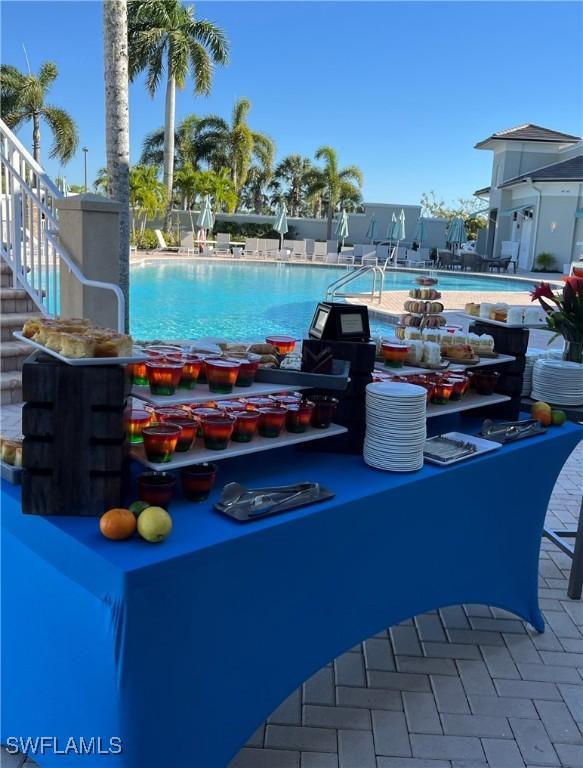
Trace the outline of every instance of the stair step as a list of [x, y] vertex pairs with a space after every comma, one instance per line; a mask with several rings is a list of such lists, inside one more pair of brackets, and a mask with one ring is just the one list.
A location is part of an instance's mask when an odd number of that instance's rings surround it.
[[0, 290], [0, 310], [4, 313], [13, 313], [38, 312], [38, 308], [28, 294], [24, 289], [10, 288], [2, 287]]
[[20, 371], [9, 371], [7, 372], [0, 372], [0, 386], [1, 404], [4, 405], [21, 402], [22, 400], [22, 375]]
[[2, 260], [1, 262], [0, 260], [0, 274], [5, 274], [12, 275], [12, 269], [7, 263]]
[[20, 371], [25, 361], [34, 350], [31, 346], [23, 342], [15, 341], [7, 341], [2, 343], [0, 350], [0, 372], [9, 372]]
[[41, 313], [35, 312], [28, 312], [26, 313], [8, 313], [0, 315], [1, 338], [2, 342], [13, 340], [13, 331], [20, 330], [25, 322], [32, 317], [39, 317]]
[[28, 293], [23, 289], [19, 288], [5, 287], [0, 287], [0, 299], [14, 299], [12, 300], [20, 299], [24, 299], [29, 298]]
[[7, 287], [11, 287], [13, 283], [13, 279], [11, 274], [4, 273], [0, 273], [0, 287], [4, 288]]

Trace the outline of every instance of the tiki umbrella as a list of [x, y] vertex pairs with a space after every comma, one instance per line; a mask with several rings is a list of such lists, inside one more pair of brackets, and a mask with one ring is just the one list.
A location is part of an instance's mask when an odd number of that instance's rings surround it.
[[337, 238], [342, 241], [342, 248], [344, 245], [344, 241], [347, 236], [349, 232], [348, 225], [348, 216], [345, 210], [342, 210], [341, 214], [337, 220], [335, 228], [334, 233]]
[[275, 216], [274, 230], [280, 234], [280, 251], [283, 246], [283, 235], [288, 232], [287, 211], [285, 204], [282, 202], [277, 205]]
[[465, 230], [465, 225], [463, 219], [459, 217], [454, 217], [450, 223], [446, 237], [447, 241], [453, 246], [457, 245], [458, 247], [467, 241], [467, 238]]
[[373, 213], [370, 219], [367, 231], [365, 237], [370, 240], [371, 244], [375, 240], [376, 236], [376, 230], [377, 226], [376, 215]]
[[210, 196], [207, 194], [204, 199], [204, 201], [197, 219], [196, 224], [199, 228], [199, 241], [206, 242], [207, 230], [212, 229], [214, 222], [214, 218], [211, 206]]
[[413, 240], [417, 242], [420, 248], [424, 239], [425, 231], [425, 222], [424, 217], [420, 216], [417, 222], [415, 230], [413, 237]]

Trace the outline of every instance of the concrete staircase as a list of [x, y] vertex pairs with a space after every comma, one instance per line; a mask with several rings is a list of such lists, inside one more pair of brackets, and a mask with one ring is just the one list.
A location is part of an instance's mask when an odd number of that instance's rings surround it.
[[14, 330], [20, 330], [25, 320], [32, 316], [40, 315], [37, 307], [24, 290], [12, 288], [12, 269], [6, 264], [0, 261], [0, 323], [1, 335], [0, 358], [0, 392], [2, 405], [14, 404], [22, 402], [21, 371], [24, 360], [30, 355], [32, 350], [30, 346], [15, 339], [12, 334]]

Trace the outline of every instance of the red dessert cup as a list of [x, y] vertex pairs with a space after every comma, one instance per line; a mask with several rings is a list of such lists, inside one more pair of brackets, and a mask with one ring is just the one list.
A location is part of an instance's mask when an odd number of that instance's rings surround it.
[[245, 410], [245, 406], [237, 400], [227, 400], [225, 401], [220, 401], [217, 405], [217, 411], [224, 413], [232, 413], [234, 414], [243, 410]]
[[312, 400], [315, 405], [310, 422], [313, 427], [324, 429], [329, 427], [333, 419], [339, 400], [334, 397], [326, 395], [312, 396]]
[[313, 411], [315, 407], [315, 403], [307, 400], [302, 402], [288, 405], [286, 417], [286, 428], [288, 432], [295, 433], [302, 433], [306, 431], [310, 423]]
[[149, 425], [152, 417], [150, 412], [142, 409], [132, 409], [124, 412], [124, 421], [126, 434], [128, 442], [134, 444], [140, 444], [143, 442], [142, 433], [143, 428]]
[[389, 342], [383, 342], [381, 348], [384, 361], [386, 366], [393, 368], [399, 368], [403, 367], [409, 349], [408, 345]]
[[202, 407], [192, 407], [191, 412], [192, 416], [198, 418], [200, 422], [198, 428], [197, 436], [202, 438], [203, 436], [202, 419], [207, 416], [219, 415], [220, 413], [216, 408]]
[[287, 409], [283, 407], [278, 407], [274, 406], [272, 407], [259, 409], [258, 432], [263, 437], [274, 438], [279, 436], [285, 424]]
[[451, 382], [445, 379], [440, 379], [435, 382], [431, 397], [431, 402], [435, 404], [446, 404], [451, 398], [454, 386], [453, 382]]
[[445, 380], [453, 384], [453, 389], [449, 399], [452, 401], [460, 401], [469, 387], [469, 378], [462, 375], [458, 376], [450, 375]]
[[245, 406], [247, 410], [259, 410], [262, 408], [268, 408], [274, 406], [274, 400], [268, 397], [252, 397], [247, 399]]
[[302, 395], [298, 393], [283, 393], [280, 395], [273, 395], [272, 397], [275, 402], [279, 405], [283, 407], [288, 407], [292, 405], [298, 405], [302, 400]]
[[183, 354], [175, 353], [169, 356], [169, 360], [177, 362], [182, 362], [183, 366], [182, 375], [179, 384], [179, 388], [184, 389], [193, 389], [196, 384], [203, 364], [203, 360], [200, 356], [193, 354]]
[[477, 393], [481, 395], [488, 396], [493, 394], [500, 375], [500, 373], [496, 371], [479, 371], [477, 370], [472, 372], [472, 386]]
[[174, 362], [153, 360], [146, 363], [149, 384], [151, 393], [157, 395], [172, 395], [174, 394], [182, 376], [183, 366], [181, 362]]
[[200, 424], [200, 420], [197, 417], [191, 416], [187, 418], [176, 419], [172, 423], [181, 427], [181, 432], [176, 445], [176, 452], [186, 452], [192, 447], [196, 440], [198, 429]]
[[259, 355], [249, 355], [247, 359], [240, 359], [240, 366], [236, 381], [236, 386], [243, 387], [250, 387], [254, 382], [261, 358]]
[[135, 386], [147, 386], [148, 384], [147, 370], [145, 361], [127, 365], [127, 370], [130, 377], [131, 384]]
[[232, 414], [236, 420], [232, 436], [232, 440], [238, 442], [247, 442], [251, 441], [257, 432], [258, 424], [260, 415], [259, 411], [253, 411], [241, 410]]
[[240, 364], [240, 360], [233, 360], [207, 359], [205, 362], [207, 381], [208, 380], [209, 391], [218, 394], [230, 394], [237, 380]]
[[234, 430], [235, 418], [228, 414], [214, 414], [202, 417], [202, 427], [205, 447], [210, 450], [223, 450], [227, 448], [230, 439]]
[[156, 420], [160, 422], [174, 422], [175, 419], [182, 419], [189, 416], [189, 412], [184, 408], [178, 405], [174, 406], [158, 406], [154, 407], [154, 415]]
[[181, 430], [180, 426], [169, 423], [153, 423], [142, 430], [145, 451], [148, 461], [155, 463], [165, 463], [170, 461], [175, 450]]
[[278, 353], [282, 355], [288, 354], [294, 351], [296, 343], [296, 341], [293, 337], [276, 335], [266, 337], [266, 343], [270, 344], [275, 347]]
[[140, 500], [148, 502], [151, 506], [159, 506], [165, 508], [170, 504], [173, 494], [176, 481], [175, 477], [169, 472], [157, 472], [149, 471], [141, 474], [138, 478], [138, 495]]
[[197, 465], [189, 466], [181, 470], [181, 479], [183, 494], [187, 500], [195, 502], [201, 502], [207, 499], [214, 485], [217, 471], [217, 466], [212, 463], [204, 463]]

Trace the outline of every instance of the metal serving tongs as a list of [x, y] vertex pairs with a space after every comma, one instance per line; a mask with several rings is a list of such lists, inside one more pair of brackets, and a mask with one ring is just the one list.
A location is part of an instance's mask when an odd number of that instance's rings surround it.
[[250, 489], [236, 482], [225, 485], [219, 505], [222, 511], [236, 512], [247, 517], [258, 515], [263, 515], [274, 512], [278, 507], [292, 503], [294, 506], [318, 499], [320, 492], [320, 487], [318, 483], [308, 482], [285, 486]]
[[513, 422], [494, 423], [491, 419], [487, 419], [482, 423], [481, 436], [503, 443], [509, 442], [533, 435], [539, 434], [545, 431], [545, 430], [537, 419], [530, 419]]

